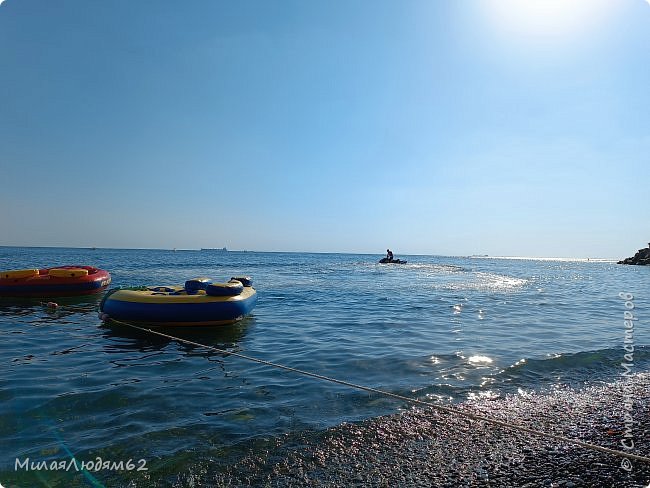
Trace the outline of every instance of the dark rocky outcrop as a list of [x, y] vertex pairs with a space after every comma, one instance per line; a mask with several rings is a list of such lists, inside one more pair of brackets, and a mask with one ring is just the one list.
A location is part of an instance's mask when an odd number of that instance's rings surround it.
[[623, 260], [618, 262], [618, 264], [643, 265], [650, 265], [650, 243], [648, 248], [640, 249], [633, 257], [627, 258]]

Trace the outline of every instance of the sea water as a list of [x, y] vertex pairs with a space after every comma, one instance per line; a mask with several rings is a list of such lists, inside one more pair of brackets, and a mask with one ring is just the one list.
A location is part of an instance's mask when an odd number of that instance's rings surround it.
[[[397, 256], [408, 261], [406, 265], [380, 265], [380, 255], [144, 250], [33, 248], [0, 248], [0, 270], [73, 264], [93, 265], [110, 271], [115, 286], [182, 284], [187, 279], [205, 275], [221, 282], [238, 275], [252, 275], [259, 299], [253, 315], [234, 325], [200, 330], [166, 329], [167, 333], [202, 344], [425, 401], [451, 404], [478, 397], [492, 397], [617, 380], [625, 370], [620, 365], [632, 358], [634, 371], [649, 370], [650, 358], [650, 269], [605, 261], [516, 259], [429, 256]], [[143, 486], [183, 470], [224, 469], [240, 452], [254, 450], [260, 443], [298, 432], [319, 431], [335, 425], [393, 413], [412, 407], [403, 401], [323, 381], [130, 328], [103, 326], [96, 313], [101, 296], [58, 300], [59, 308], [48, 308], [36, 301], [0, 299], [0, 464], [0, 484], [9, 478], [14, 486], [86, 486], [111, 480], [111, 486], [130, 483]], [[25, 460], [61, 464], [73, 457], [80, 461], [102, 459], [102, 469], [25, 469]], [[633, 333], [624, 327], [625, 312], [635, 314]], [[116, 469], [130, 459], [135, 469]]]

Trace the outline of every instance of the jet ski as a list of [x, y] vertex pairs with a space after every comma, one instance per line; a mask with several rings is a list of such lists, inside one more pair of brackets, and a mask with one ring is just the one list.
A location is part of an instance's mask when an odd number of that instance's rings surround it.
[[398, 259], [390, 260], [387, 258], [383, 258], [378, 262], [381, 264], [406, 264], [407, 262], [406, 260], [402, 260]]

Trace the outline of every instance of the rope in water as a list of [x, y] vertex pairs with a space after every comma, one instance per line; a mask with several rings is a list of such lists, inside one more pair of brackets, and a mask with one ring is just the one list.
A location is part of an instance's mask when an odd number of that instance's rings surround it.
[[171, 339], [187, 344], [212, 350], [225, 355], [235, 356], [246, 360], [329, 382], [350, 387], [356, 389], [389, 397], [413, 404], [432, 408], [442, 412], [467, 418], [471, 420], [482, 421], [495, 425], [541, 437], [576, 445], [584, 448], [609, 454], [614, 456], [636, 460], [650, 463], [650, 457], [643, 456], [608, 448], [571, 438], [542, 431], [524, 426], [513, 424], [503, 421], [420, 400], [374, 388], [356, 384], [276, 363], [207, 345], [170, 335], [159, 331], [146, 328], [109, 318], [112, 322]]

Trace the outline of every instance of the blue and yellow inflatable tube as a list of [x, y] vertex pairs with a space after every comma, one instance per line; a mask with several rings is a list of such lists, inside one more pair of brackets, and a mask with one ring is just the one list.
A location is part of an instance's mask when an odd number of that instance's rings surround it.
[[256, 305], [257, 297], [256, 291], [251, 284], [244, 286], [240, 281], [232, 280], [228, 283], [216, 284], [205, 278], [186, 281], [186, 287], [179, 286], [169, 287], [164, 286], [116, 289], [107, 294], [100, 305], [100, 314], [104, 319], [108, 318], [120, 321], [139, 323], [156, 326], [208, 326], [225, 325], [238, 321], [251, 312]]

